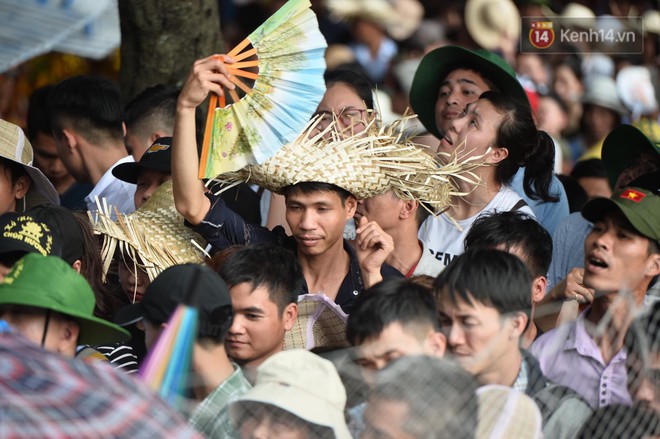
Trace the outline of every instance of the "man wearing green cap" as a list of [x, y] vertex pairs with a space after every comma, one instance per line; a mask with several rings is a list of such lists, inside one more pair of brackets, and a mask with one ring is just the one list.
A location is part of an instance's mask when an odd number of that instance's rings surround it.
[[[583, 304], [593, 301], [593, 291], [585, 287], [582, 280], [584, 272], [584, 239], [594, 227], [579, 213], [573, 213], [559, 224], [553, 236], [553, 249], [552, 260], [548, 273], [548, 283], [552, 289], [548, 291], [543, 304], [557, 301], [562, 303], [562, 315], [569, 318], [577, 315], [577, 303]], [[654, 143], [643, 133], [632, 125], [622, 124], [608, 134], [603, 143], [602, 158], [607, 172], [610, 185], [614, 191], [629, 185], [634, 179], [660, 170], [660, 145]], [[542, 312], [550, 317], [545, 322], [539, 322], [546, 331], [555, 325], [555, 315], [550, 312]], [[573, 300], [576, 302], [562, 302], [565, 300]]]
[[60, 258], [33, 253], [29, 253], [17, 262], [0, 284], [0, 320], [4, 320], [16, 331], [31, 341], [41, 345], [44, 349], [74, 358], [78, 344], [86, 344], [94, 345], [126, 341], [129, 337], [129, 333], [117, 326], [94, 316], [95, 298], [93, 291], [85, 279]]
[[[491, 90], [511, 95], [517, 100], [529, 106], [529, 101], [525, 91], [516, 78], [514, 70], [498, 55], [482, 49], [473, 51], [457, 46], [446, 46], [433, 50], [424, 56], [415, 74], [410, 93], [410, 103], [425, 128], [440, 140], [448, 132], [453, 120], [462, 116], [468, 104], [477, 101], [482, 93]], [[540, 199], [535, 193], [529, 194], [524, 190], [524, 181], [534, 182], [534, 175], [525, 175], [525, 169], [521, 167], [511, 183], [512, 188], [521, 196], [530, 207], [541, 224], [552, 234], [558, 223], [569, 214], [567, 197], [559, 180], [554, 175], [550, 183], [550, 194], [559, 198], [558, 203]]]
[[611, 198], [596, 198], [585, 205], [582, 212], [583, 216], [595, 225], [584, 241], [585, 265], [583, 282], [586, 287], [595, 290], [595, 299], [590, 307], [569, 325], [559, 327], [541, 336], [532, 346], [531, 351], [538, 359], [544, 374], [558, 383], [572, 388], [589, 402], [593, 409], [616, 403], [630, 405], [631, 399], [627, 389], [626, 353], [623, 347], [623, 338], [637, 310], [642, 307], [647, 290], [654, 277], [660, 275], [660, 177], [645, 180], [637, 180], [629, 187], [616, 191]]

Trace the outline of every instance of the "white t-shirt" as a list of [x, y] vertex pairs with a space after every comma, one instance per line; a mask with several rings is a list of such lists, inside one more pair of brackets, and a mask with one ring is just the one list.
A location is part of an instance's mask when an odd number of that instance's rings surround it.
[[136, 185], [118, 179], [112, 173], [112, 169], [119, 164], [135, 162], [132, 155], [128, 155], [118, 161], [104, 173], [102, 177], [90, 193], [86, 196], [84, 200], [89, 211], [93, 212], [97, 210], [96, 199], [97, 196], [101, 203], [104, 197], [108, 205], [112, 206], [110, 213], [113, 220], [117, 220], [115, 208], [121, 213], [128, 214], [135, 210], [134, 196], [136, 189]]
[[[419, 239], [424, 243], [432, 255], [446, 267], [454, 257], [464, 252], [464, 240], [474, 221], [482, 214], [500, 211], [510, 211], [521, 200], [520, 196], [507, 185], [502, 185], [500, 190], [487, 206], [477, 214], [467, 219], [454, 221], [459, 225], [460, 230], [448, 215], [442, 214], [437, 217], [429, 216], [420, 227], [418, 234]], [[526, 204], [517, 210], [535, 217], [532, 211]]]

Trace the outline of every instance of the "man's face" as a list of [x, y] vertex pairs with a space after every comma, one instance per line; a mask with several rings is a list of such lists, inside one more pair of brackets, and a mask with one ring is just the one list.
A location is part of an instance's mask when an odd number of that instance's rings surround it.
[[414, 436], [404, 430], [404, 427], [409, 417], [407, 404], [405, 402], [371, 397], [368, 401], [364, 414], [365, 426], [361, 439], [414, 439]]
[[158, 187], [171, 179], [171, 174], [168, 172], [144, 168], [139, 171], [134, 199], [136, 209], [138, 209], [148, 200]]
[[396, 196], [392, 190], [386, 193], [362, 200], [358, 200], [355, 216], [356, 221], [363, 216], [367, 217], [369, 221], [374, 221], [386, 232], [396, 227], [398, 223], [401, 206], [404, 202]]
[[335, 245], [342, 245], [343, 233], [346, 221], [354, 215], [357, 203], [354, 197], [349, 197], [343, 205], [340, 197], [336, 192], [328, 191], [316, 191], [309, 193], [304, 193], [300, 191], [293, 191], [286, 196], [286, 219], [297, 244], [298, 251], [307, 255], [318, 255], [322, 254]]
[[442, 136], [451, 128], [451, 121], [459, 117], [469, 103], [475, 102], [483, 92], [491, 90], [490, 88], [479, 74], [471, 70], [463, 69], [456, 69], [447, 75], [440, 87], [435, 107], [435, 119], [436, 125]]
[[261, 285], [254, 289], [249, 282], [243, 282], [230, 288], [234, 316], [232, 324], [225, 339], [225, 345], [228, 355], [241, 366], [256, 367], [269, 357], [283, 348], [285, 332], [292, 327], [296, 317], [295, 304], [290, 304], [281, 315], [277, 306], [270, 298], [267, 288]]
[[391, 362], [404, 356], [423, 355], [443, 357], [446, 343], [444, 336], [436, 331], [433, 327], [426, 325], [408, 325], [404, 326], [397, 322], [388, 325], [375, 337], [370, 338], [355, 347], [354, 360], [360, 367], [369, 371], [381, 370]]
[[605, 214], [602, 220], [595, 222], [592, 230], [585, 239], [585, 268], [583, 282], [585, 286], [604, 293], [618, 292], [624, 290], [630, 290], [634, 291], [645, 286], [645, 282], [651, 277], [657, 275], [660, 255], [648, 255], [649, 243], [648, 238], [638, 234], [620, 211], [613, 210]]
[[39, 132], [31, 142], [34, 150], [34, 165], [41, 170], [48, 179], [55, 184], [70, 177], [69, 173], [58, 155], [55, 139], [51, 136]]
[[510, 363], [506, 360], [517, 349], [521, 331], [513, 332], [511, 318], [503, 318], [499, 312], [494, 308], [472, 299], [471, 304], [456, 296], [456, 303], [452, 303], [447, 291], [442, 291], [441, 298], [441, 324], [447, 338], [448, 348], [461, 366], [481, 381], [482, 376], [496, 374], [506, 368], [519, 367]]
[[445, 134], [440, 143], [438, 151], [452, 154], [455, 150], [463, 160], [469, 157], [478, 156], [486, 154], [489, 148], [493, 147], [496, 140], [498, 128], [503, 117], [503, 115], [498, 112], [490, 101], [483, 99], [469, 105], [464, 116], [454, 118], [451, 122], [451, 128]]
[[139, 329], [143, 330], [145, 334], [145, 346], [148, 352], [152, 349], [161, 333], [163, 329], [162, 326], [151, 322], [145, 319], [139, 321], [137, 325]]

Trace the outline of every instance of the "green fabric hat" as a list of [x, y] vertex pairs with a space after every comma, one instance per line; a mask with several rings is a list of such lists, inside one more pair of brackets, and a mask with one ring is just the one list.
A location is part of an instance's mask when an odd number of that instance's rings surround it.
[[446, 46], [433, 50], [424, 56], [415, 74], [410, 91], [410, 104], [427, 130], [438, 138], [442, 137], [435, 123], [435, 108], [439, 90], [443, 81], [450, 72], [459, 68], [474, 69], [483, 75], [498, 88], [500, 92], [513, 95], [516, 99], [530, 106], [526, 92], [516, 78], [514, 70], [503, 58], [489, 51], [481, 49], [472, 51], [459, 46]]
[[95, 297], [91, 288], [85, 279], [60, 258], [52, 256], [46, 256], [36, 253], [29, 253], [16, 263], [12, 269], [0, 284], [0, 304], [5, 304], [29, 306], [52, 310], [71, 317], [80, 325], [79, 343], [94, 345], [121, 342], [130, 338], [130, 334], [118, 326], [94, 316]]
[[660, 194], [638, 187], [627, 187], [614, 193], [611, 198], [596, 198], [588, 202], [583, 208], [582, 213], [583, 217], [592, 222], [594, 222], [602, 219], [604, 214], [610, 210], [617, 209], [623, 213], [623, 214], [638, 232], [652, 240], [660, 241]]
[[604, 140], [601, 154], [603, 163], [606, 169], [609, 181], [611, 187], [614, 188], [617, 180], [623, 171], [630, 165], [633, 160], [637, 158], [644, 152], [655, 153], [660, 155], [660, 144], [655, 144], [638, 129], [631, 125], [622, 124], [611, 131]]

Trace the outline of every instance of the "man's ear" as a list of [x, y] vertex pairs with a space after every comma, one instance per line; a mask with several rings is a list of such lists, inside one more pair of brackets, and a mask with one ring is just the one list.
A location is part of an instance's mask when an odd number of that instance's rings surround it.
[[533, 303], [539, 303], [544, 297], [546, 292], [547, 284], [547, 278], [544, 276], [537, 276], [532, 282], [532, 299]]
[[13, 190], [14, 196], [17, 200], [24, 198], [31, 185], [31, 180], [29, 176], [25, 175], [19, 177], [15, 183], [12, 190]]
[[63, 324], [61, 332], [59, 334], [59, 338], [57, 341], [57, 351], [60, 353], [71, 353], [75, 354], [79, 336], [80, 332], [80, 328], [78, 323], [70, 320], [66, 320]]
[[434, 356], [440, 358], [444, 357], [447, 345], [447, 339], [444, 333], [435, 330], [428, 333], [427, 342], [433, 357]]
[[149, 145], [152, 145], [158, 138], [165, 137], [171, 137], [171, 134], [168, 134], [161, 130], [155, 130], [149, 137]]
[[660, 254], [653, 254], [649, 256], [647, 267], [647, 271], [646, 276], [650, 277], [654, 277], [660, 275]]
[[399, 214], [400, 219], [406, 219], [415, 216], [418, 208], [419, 208], [419, 202], [412, 200], [402, 200], [400, 209]]
[[496, 164], [501, 162], [508, 157], [509, 153], [508, 149], [504, 147], [493, 147], [487, 157], [486, 161], [492, 164]]
[[346, 220], [347, 219], [353, 218], [354, 215], [356, 210], [357, 204], [357, 200], [354, 196], [350, 195], [345, 201], [345, 205], [347, 210]]
[[526, 329], [529, 318], [525, 313], [521, 312], [517, 312], [510, 317], [510, 322], [512, 326], [512, 336], [517, 338], [521, 336]]
[[284, 323], [284, 327], [286, 331], [291, 330], [295, 323], [297, 319], [298, 313], [298, 308], [297, 303], [292, 303], [287, 305], [282, 315], [282, 319]]
[[66, 128], [61, 131], [62, 134], [61, 137], [63, 139], [65, 147], [68, 152], [72, 152], [74, 149], [78, 148], [79, 144], [77, 136], [72, 130]]
[[74, 261], [73, 265], [72, 263], [72, 268], [78, 273], [80, 273], [82, 264], [81, 260], [77, 259], [79, 260]]

